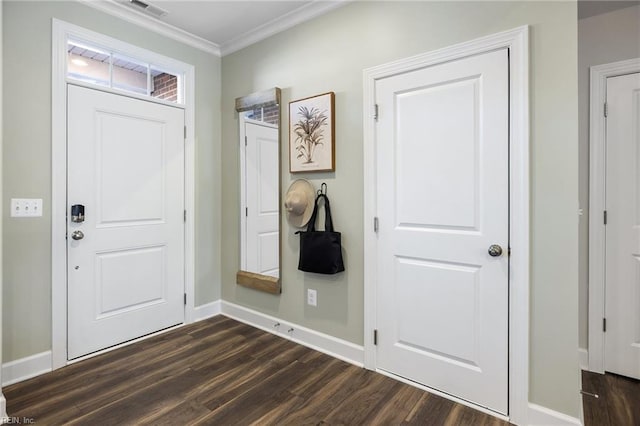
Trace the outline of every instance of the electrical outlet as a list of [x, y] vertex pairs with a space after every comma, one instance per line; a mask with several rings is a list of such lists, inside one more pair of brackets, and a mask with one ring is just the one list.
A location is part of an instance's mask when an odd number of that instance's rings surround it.
[[311, 306], [317, 306], [317, 291], [313, 289], [308, 289], [307, 292], [307, 304]]
[[11, 217], [42, 217], [42, 199], [11, 199]]

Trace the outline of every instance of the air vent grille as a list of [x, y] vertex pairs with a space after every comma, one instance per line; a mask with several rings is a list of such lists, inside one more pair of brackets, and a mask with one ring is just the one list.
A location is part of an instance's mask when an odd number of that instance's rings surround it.
[[150, 14], [156, 17], [165, 17], [169, 12], [161, 8], [139, 0], [129, 0], [129, 4], [135, 8]]

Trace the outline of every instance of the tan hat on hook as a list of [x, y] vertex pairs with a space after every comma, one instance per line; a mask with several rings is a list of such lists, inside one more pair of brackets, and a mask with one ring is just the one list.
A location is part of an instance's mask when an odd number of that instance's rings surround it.
[[305, 179], [298, 179], [291, 184], [285, 196], [285, 201], [284, 205], [287, 213], [287, 220], [292, 226], [300, 228], [305, 226], [308, 222], [313, 212], [316, 192], [312, 184]]

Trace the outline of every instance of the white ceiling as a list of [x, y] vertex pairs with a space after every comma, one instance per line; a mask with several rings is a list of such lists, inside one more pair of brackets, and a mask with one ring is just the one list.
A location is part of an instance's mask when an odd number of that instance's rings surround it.
[[184, 0], [179, 1], [151, 0], [150, 3], [161, 7], [169, 12], [165, 17], [159, 19], [219, 45], [227, 43], [260, 26], [311, 3], [311, 1], [197, 1]]
[[320, 15], [345, 4], [352, 0], [166, 0], [139, 0], [145, 3], [168, 12], [165, 16], [153, 15], [128, 0], [79, 0], [89, 5], [157, 31], [173, 33], [174, 38], [187, 42], [190, 37], [196, 46], [223, 55], [237, 50], [267, 37]]
[[[131, 0], [78, 0], [88, 5], [125, 19], [143, 27], [160, 32], [168, 36], [219, 56], [228, 54], [332, 10], [354, 0], [137, 0], [169, 12], [164, 16], [153, 15], [134, 5]], [[639, 4], [639, 0], [578, 0], [578, 15], [580, 19]]]

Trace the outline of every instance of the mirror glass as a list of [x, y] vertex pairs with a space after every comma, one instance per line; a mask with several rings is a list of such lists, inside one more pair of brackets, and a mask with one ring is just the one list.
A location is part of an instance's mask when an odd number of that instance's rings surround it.
[[280, 146], [279, 142], [280, 104], [280, 90], [276, 88], [253, 94], [235, 100], [239, 124], [240, 182], [241, 205], [240, 212], [240, 270], [237, 275], [237, 284], [272, 293], [280, 293], [279, 271], [280, 267], [280, 189]]

